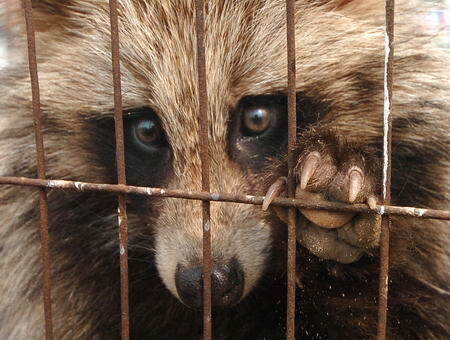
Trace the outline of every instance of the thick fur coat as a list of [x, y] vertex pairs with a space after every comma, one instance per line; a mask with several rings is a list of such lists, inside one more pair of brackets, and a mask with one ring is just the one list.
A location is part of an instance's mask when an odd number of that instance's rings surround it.
[[[299, 179], [312, 152], [321, 163], [305, 189], [297, 193], [313, 192], [323, 198], [348, 202], [348, 172], [356, 167], [364, 180], [355, 202], [380, 197], [384, 59], [384, 9], [380, 0], [297, 0], [295, 16], [296, 21]], [[285, 5], [283, 0], [206, 1], [206, 51], [212, 191], [264, 195], [272, 182], [286, 173], [286, 91], [287, 87]], [[190, 0], [145, 1], [120, 0], [119, 19], [123, 103], [125, 111], [127, 183], [135, 185], [197, 190], [201, 188], [195, 55], [194, 1]], [[48, 178], [115, 183], [113, 101], [108, 2], [103, 0], [33, 0]], [[393, 108], [393, 144], [392, 203], [398, 205], [449, 209], [449, 109], [450, 83], [448, 57], [435, 48], [430, 37], [417, 33], [413, 7], [398, 1], [395, 34], [395, 78]], [[49, 191], [54, 328], [57, 339], [117, 339], [120, 333], [119, 250], [117, 234], [117, 199], [115, 195]], [[376, 333], [379, 263], [378, 259], [379, 217], [358, 215], [335, 233], [313, 225], [299, 213], [297, 335], [304, 339], [373, 338]], [[172, 199], [153, 199], [128, 196], [131, 334], [134, 339], [200, 339], [202, 314], [182, 305], [174, 277], [178, 267], [201, 263], [201, 202]], [[236, 306], [214, 309], [213, 336], [218, 339], [282, 339], [285, 331], [285, 226], [275, 212], [264, 212], [257, 206], [215, 202], [211, 204], [213, 262], [238, 260], [244, 276], [242, 299]], [[388, 329], [389, 339], [443, 339], [449, 337], [449, 224], [443, 221], [392, 217]], [[31, 188], [4, 186], [0, 187], [0, 339], [40, 339], [44, 337], [38, 202], [38, 193]], [[9, 14], [19, 31], [11, 43], [14, 63], [0, 74], [0, 175], [36, 177], [36, 163], [25, 39], [21, 8]], [[262, 135], [242, 130], [242, 112], [252, 107], [270, 108], [277, 120]], [[141, 146], [131, 132], [136, 114], [150, 117], [160, 125], [162, 145]]]

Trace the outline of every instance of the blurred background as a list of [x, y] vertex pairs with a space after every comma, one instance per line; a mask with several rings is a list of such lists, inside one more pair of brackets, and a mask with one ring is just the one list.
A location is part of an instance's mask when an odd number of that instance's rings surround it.
[[[428, 4], [429, 10], [422, 16], [422, 20], [419, 20], [418, 25], [418, 29], [422, 30], [428, 33], [436, 36], [435, 43], [442, 47], [450, 48], [450, 0], [419, 0]], [[0, 70], [8, 65], [8, 51], [7, 47], [8, 37], [14, 30], [13, 24], [7, 22], [8, 16], [5, 14], [8, 8], [11, 8], [13, 1], [16, 5], [17, 0], [0, 0]]]
[[422, 28], [429, 33], [437, 35], [436, 43], [443, 47], [450, 48], [450, 0], [421, 0], [430, 4], [430, 8], [429, 12], [425, 15], [421, 24]]

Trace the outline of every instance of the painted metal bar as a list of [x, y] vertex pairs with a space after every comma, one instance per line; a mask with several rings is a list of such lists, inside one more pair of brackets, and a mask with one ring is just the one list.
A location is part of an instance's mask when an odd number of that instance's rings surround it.
[[[205, 38], [204, 0], [195, 0], [195, 20], [197, 57], [196, 61], [198, 76], [199, 125], [200, 151], [202, 178], [202, 191], [206, 192], [210, 192], [209, 167], [210, 169], [209, 149], [208, 126], [208, 109], [207, 111], [208, 99], [206, 77]], [[212, 265], [211, 252], [211, 238], [210, 231], [211, 227], [210, 216], [210, 201], [202, 201], [202, 207], [203, 229], [203, 322], [203, 340], [210, 340], [212, 336], [212, 323], [211, 280], [211, 269]]]
[[[32, 95], [32, 101], [33, 117], [37, 158], [37, 173], [39, 179], [45, 179], [46, 175], [45, 164], [45, 152], [43, 138], [43, 129], [39, 85], [36, 55], [35, 32], [33, 21], [33, 17], [31, 0], [23, 0], [28, 46], [29, 67]], [[47, 340], [53, 340], [53, 335], [52, 304], [51, 297], [51, 264], [49, 248], [49, 235], [48, 231], [49, 227], [48, 203], [46, 189], [42, 186], [39, 191], [40, 227], [40, 233], [42, 253], [43, 269], [43, 294], [44, 306], [45, 328], [45, 335]]]
[[[206, 201], [225, 202], [260, 205], [263, 204], [264, 196], [257, 196], [242, 194], [195, 191], [187, 191], [175, 189], [167, 189], [110, 184], [104, 184], [62, 180], [47, 180], [19, 177], [0, 177], [0, 185], [15, 185], [48, 188], [65, 191], [94, 192], [141, 195], [150, 197], [175, 198]], [[377, 205], [375, 209], [370, 209], [366, 204], [348, 204], [337, 202], [331, 202], [325, 201], [313, 203], [297, 199], [279, 197], [274, 199], [271, 205], [283, 207], [291, 207], [333, 211], [377, 214], [384, 215], [391, 215], [429, 219], [450, 220], [450, 211], [410, 207]]]
[[[385, 57], [384, 90], [383, 135], [383, 175], [382, 179], [383, 199], [383, 205], [389, 205], [391, 200], [391, 162], [392, 140], [392, 117], [391, 113], [392, 105], [394, 52], [393, 48], [394, 38], [394, 0], [386, 0], [385, 7], [386, 12], [385, 33]], [[386, 338], [388, 299], [389, 273], [389, 236], [391, 220], [389, 216], [383, 216], [382, 223], [380, 241], [380, 267], [378, 313], [378, 320], [377, 339], [382, 340]]]
[[[121, 86], [120, 57], [118, 18], [118, 7], [117, 0], [109, 0], [110, 13], [112, 66], [113, 74], [114, 100], [115, 124], [116, 156], [117, 176], [118, 184], [126, 185], [124, 134]], [[121, 308], [121, 334], [123, 340], [129, 340], [129, 288], [128, 265], [128, 230], [126, 206], [126, 196], [123, 194], [118, 194], [118, 223], [119, 229], [118, 233], [119, 239], [120, 267]]]
[[[288, 168], [287, 185], [289, 198], [294, 198], [296, 185], [294, 170], [296, 164], [295, 151], [297, 131], [296, 112], [296, 66], [295, 43], [295, 0], [286, 0], [286, 21], [287, 43], [287, 62], [288, 84], [287, 96], [288, 102]], [[296, 293], [296, 247], [297, 243], [296, 236], [296, 208], [290, 207], [288, 213], [288, 230], [287, 253], [287, 303], [286, 326], [286, 338], [289, 340], [295, 339]]]

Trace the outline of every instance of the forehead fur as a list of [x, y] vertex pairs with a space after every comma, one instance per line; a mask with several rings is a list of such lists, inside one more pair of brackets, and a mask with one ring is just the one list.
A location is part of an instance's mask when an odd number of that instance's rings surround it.
[[[194, 2], [190, 0], [153, 1], [121, 0], [119, 4], [119, 17], [122, 87], [124, 108], [150, 106], [159, 115], [173, 150], [178, 175], [184, 171], [180, 164], [188, 164], [194, 169], [198, 169], [198, 104], [197, 99]], [[287, 86], [285, 12], [285, 0], [255, 0], [225, 1], [206, 1], [206, 46], [209, 128], [212, 155], [225, 155], [227, 126], [230, 110], [245, 95], [284, 92]], [[75, 129], [79, 115], [94, 116], [109, 114], [113, 111], [112, 90], [109, 7], [107, 1], [73, 0], [54, 3], [47, 1], [37, 1], [37, 36], [42, 102], [45, 113], [57, 117], [64, 113], [64, 124], [74, 124]], [[353, 84], [365, 75], [382, 83], [383, 43], [383, 16], [372, 17], [379, 8], [376, 1], [313, 1], [296, 1], [297, 89], [307, 95], [331, 103], [336, 110], [356, 103], [354, 97], [361, 90]], [[213, 159], [218, 165], [224, 159]], [[367, 17], [371, 18], [372, 25], [368, 24]]]

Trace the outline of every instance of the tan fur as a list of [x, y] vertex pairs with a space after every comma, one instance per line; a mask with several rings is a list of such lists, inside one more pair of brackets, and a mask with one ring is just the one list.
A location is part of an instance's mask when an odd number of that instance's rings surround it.
[[[75, 0], [58, 4], [35, 0], [36, 33], [41, 100], [45, 121], [45, 140], [48, 177], [97, 182], [111, 181], [104, 167], [95, 162], [95, 149], [87, 146], [86, 120], [113, 115], [113, 101], [108, 6], [107, 1]], [[201, 181], [198, 129], [198, 111], [195, 58], [194, 3], [190, 0], [144, 1], [120, 0], [120, 41], [123, 105], [125, 109], [147, 106], [156, 111], [171, 145], [173, 170], [163, 187], [200, 191]], [[335, 129], [350, 142], [369, 143], [382, 135], [384, 44], [383, 9], [379, 1], [323, 1], [323, 7], [311, 1], [296, 1], [297, 91], [325, 102], [331, 109], [321, 122], [322, 126]], [[286, 41], [284, 1], [278, 0], [207, 1], [206, 30], [206, 48], [211, 175], [211, 191], [236, 192], [263, 195], [267, 189], [266, 178], [244, 170], [229, 157], [227, 133], [230, 112], [244, 96], [286, 92]], [[450, 78], [448, 62], [426, 44], [429, 38], [414, 37], [410, 23], [417, 19], [399, 2], [396, 20], [394, 115], [409, 120], [412, 113], [423, 114], [427, 124], [410, 123], [408, 129], [394, 130], [394, 141], [415, 146], [420, 150], [435, 149], [436, 153], [425, 174], [418, 168], [403, 169], [415, 178], [422, 176], [426, 188], [417, 204], [448, 209], [448, 201], [440, 199], [448, 190], [448, 152], [443, 151], [449, 134], [448, 103]], [[0, 195], [0, 254], [0, 339], [38, 339], [43, 337], [43, 320], [40, 292], [40, 260], [36, 205], [38, 196], [28, 188], [2, 187]], [[274, 244], [273, 218], [255, 206], [212, 202], [211, 206], [213, 261], [240, 259], [245, 273], [245, 296], [257, 286], [270, 262], [269, 250]], [[201, 263], [202, 254], [201, 210], [199, 202], [173, 199], [158, 200], [156, 216], [146, 216], [130, 213], [130, 242], [148, 227], [153, 235], [156, 266], [165, 286], [177, 297], [173, 274], [177, 264]], [[0, 175], [35, 176], [35, 152], [32, 131], [29, 80], [23, 54], [25, 47], [23, 37], [17, 37], [15, 51], [19, 62], [1, 75], [0, 118]], [[109, 338], [117, 335], [98, 328], [103, 319], [95, 309], [96, 300], [107, 306], [113, 302], [113, 289], [99, 293], [96, 283], [88, 284], [70, 268], [76, 264], [58, 249], [59, 240], [51, 233], [55, 338], [65, 339]], [[391, 245], [391, 271], [401, 270], [443, 290], [448, 282], [449, 250], [448, 222], [394, 218]], [[436, 317], [440, 305], [432, 298], [423, 303], [409, 301], [423, 318]], [[348, 316], [347, 324], [373, 336], [375, 316], [370, 310], [367, 323], [358, 324]], [[329, 305], [343, 313], [349, 302], [343, 299], [330, 300]], [[438, 338], [444, 333], [426, 328], [418, 336], [424, 339]], [[444, 310], [435, 323], [448, 331]], [[434, 179], [438, 184], [440, 193], [427, 184]], [[392, 327], [392, 338], [400, 337]], [[101, 270], [92, 264], [89, 271]], [[104, 244], [114, 244], [114, 238]]]

